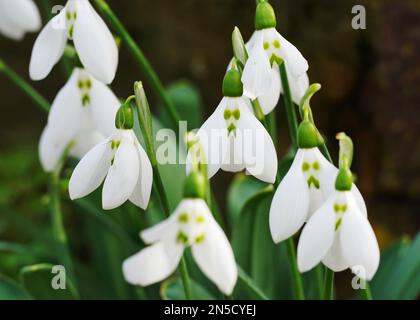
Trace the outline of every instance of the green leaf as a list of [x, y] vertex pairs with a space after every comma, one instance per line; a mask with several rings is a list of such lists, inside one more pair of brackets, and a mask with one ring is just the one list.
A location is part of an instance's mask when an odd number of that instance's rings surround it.
[[372, 294], [374, 299], [415, 299], [420, 293], [420, 233], [418, 233], [415, 239], [411, 242], [405, 239], [401, 240], [400, 242], [384, 252], [381, 257], [381, 261], [377, 273], [371, 283]]
[[[69, 278], [65, 278], [65, 284], [63, 289], [54, 289], [53, 285], [55, 277], [59, 277], [59, 272], [53, 272], [53, 265], [49, 264], [36, 264], [38, 265], [27, 266], [21, 269], [20, 274], [22, 286], [36, 299], [43, 300], [71, 300], [76, 299], [76, 296], [73, 284]], [[59, 280], [56, 282], [62, 284]]]
[[[168, 86], [167, 91], [175, 106], [180, 116], [181, 120], [188, 121], [188, 126], [189, 130], [197, 128], [201, 126], [202, 122], [203, 106], [201, 96], [198, 89], [195, 85], [188, 81], [184, 80], [180, 80]], [[160, 119], [161, 119], [163, 124], [167, 127], [172, 127], [172, 125], [168, 115], [164, 108], [160, 108], [162, 110]]]
[[[171, 278], [163, 282], [160, 289], [161, 298], [165, 300], [185, 300], [185, 294], [181, 278], [177, 277], [175, 278]], [[198, 300], [215, 300], [216, 298], [201, 285], [192, 279], [191, 278], [191, 283], [192, 293], [193, 299]]]
[[18, 283], [17, 283], [10, 279], [2, 275], [0, 275], [0, 300], [31, 300], [32, 298], [28, 292]]

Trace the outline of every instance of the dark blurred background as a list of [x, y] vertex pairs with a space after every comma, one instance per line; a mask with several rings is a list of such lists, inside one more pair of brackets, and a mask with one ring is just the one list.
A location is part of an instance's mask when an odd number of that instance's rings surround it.
[[[312, 82], [320, 82], [324, 89], [313, 99], [312, 106], [318, 126], [328, 138], [329, 147], [336, 159], [337, 151], [335, 134], [343, 130], [352, 137], [355, 143], [354, 171], [358, 177], [357, 182], [367, 202], [370, 220], [373, 225], [381, 247], [385, 247], [405, 235], [413, 236], [419, 228], [420, 176], [420, 118], [416, 112], [419, 108], [420, 90], [420, 2], [416, 0], [353, 1], [349, 0], [271, 0], [277, 14], [278, 29], [286, 38], [297, 46], [310, 63], [309, 76]], [[109, 4], [124, 23], [151, 62], [164, 83], [168, 84], [179, 79], [187, 79], [197, 85], [201, 93], [207, 116], [211, 114], [221, 98], [221, 82], [232, 53], [230, 39], [234, 25], [238, 26], [246, 40], [252, 35], [255, 0], [183, 0], [127, 1], [108, 0]], [[39, 111], [29, 99], [4, 78], [0, 76], [1, 107], [0, 130], [0, 205], [12, 197], [15, 205], [19, 206], [26, 201], [25, 194], [30, 192], [28, 185], [42, 175], [37, 156], [38, 139], [46, 121], [46, 115]], [[0, 36], [0, 56], [16, 71], [27, 78], [30, 54], [36, 35], [30, 34], [21, 42], [16, 43]], [[122, 47], [118, 72], [112, 87], [119, 97], [129, 96], [134, 81], [144, 79], [128, 51]], [[57, 66], [46, 80], [33, 84], [50, 102], [65, 82]], [[352, 7], [357, 4], [365, 5], [367, 13], [367, 30], [355, 30], [351, 27]], [[285, 152], [289, 143], [286, 119], [282, 108], [277, 108], [280, 156]], [[217, 196], [222, 204], [226, 201], [227, 180], [233, 177], [229, 174], [219, 174], [214, 179]], [[151, 92], [152, 110], [157, 104]], [[24, 155], [25, 160], [17, 160], [20, 155]], [[64, 1], [51, 1], [60, 4]]]

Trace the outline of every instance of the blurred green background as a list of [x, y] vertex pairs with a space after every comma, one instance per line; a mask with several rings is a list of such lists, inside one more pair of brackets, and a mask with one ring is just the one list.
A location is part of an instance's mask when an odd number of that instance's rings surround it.
[[[367, 202], [370, 219], [382, 250], [401, 242], [408, 246], [408, 239], [414, 238], [420, 227], [420, 142], [418, 138], [420, 123], [418, 114], [420, 95], [420, 2], [413, 0], [394, 1], [306, 0], [271, 0], [278, 17], [278, 29], [286, 38], [297, 46], [310, 63], [309, 76], [312, 82], [320, 82], [324, 89], [313, 99], [312, 106], [318, 126], [328, 139], [328, 144], [335, 160], [337, 153], [337, 144], [334, 137], [337, 132], [344, 131], [352, 137], [355, 143], [355, 156], [353, 170], [358, 176], [357, 183]], [[108, 0], [110, 4], [149, 59], [164, 83], [172, 86], [172, 92], [180, 101], [179, 108], [183, 108], [183, 101], [204, 109], [204, 115], [198, 117], [195, 124], [199, 124], [212, 113], [221, 98], [221, 83], [228, 62], [232, 55], [230, 36], [235, 25], [239, 27], [246, 40], [253, 33], [254, 0], [183, 0], [127, 1]], [[46, 122], [46, 115], [37, 109], [32, 102], [0, 74], [1, 112], [0, 125], [0, 273], [17, 280], [20, 268], [29, 264], [54, 261], [49, 232], [47, 177], [41, 170], [37, 155], [38, 138]], [[84, 284], [88, 297], [111, 298], [131, 297], [133, 290], [122, 282], [119, 262], [133, 252], [113, 238], [93, 236], [95, 216], [78, 215], [81, 207], [65, 205], [65, 220], [72, 248], [82, 263], [76, 269], [81, 278], [91, 280]], [[30, 54], [36, 35], [30, 34], [21, 42], [14, 42], [0, 36], [0, 57], [27, 80]], [[112, 85], [114, 91], [121, 99], [131, 94], [133, 81], [145, 79], [124, 45], [120, 51], [120, 62], [117, 76]], [[127, 233], [141, 246], [135, 236], [144, 221], [153, 219], [142, 214], [140, 222], [135, 207], [125, 206], [115, 214], [109, 214], [111, 220], [128, 229]], [[60, 68], [56, 67], [46, 80], [33, 84], [50, 102], [65, 82]], [[231, 174], [219, 173], [212, 181], [220, 208], [226, 217], [230, 214], [227, 196]], [[284, 111], [280, 106], [277, 110], [279, 134], [279, 157], [283, 156], [290, 142]], [[367, 30], [353, 30], [351, 8], [357, 4], [365, 5], [367, 12]], [[351, 297], [350, 272], [337, 274], [337, 296], [343, 298]], [[119, 276], [112, 285], [103, 283], [110, 273], [100, 267], [104, 264], [111, 265]], [[159, 103], [149, 89], [152, 112], [159, 114]], [[419, 273], [419, 250], [414, 250], [414, 274]], [[22, 247], [2, 249], [2, 242], [17, 243]], [[118, 246], [119, 257], [108, 253]], [[93, 276], [92, 269], [101, 271]], [[62, 5], [64, 1], [50, 1]], [[102, 230], [98, 234], [108, 233]]]

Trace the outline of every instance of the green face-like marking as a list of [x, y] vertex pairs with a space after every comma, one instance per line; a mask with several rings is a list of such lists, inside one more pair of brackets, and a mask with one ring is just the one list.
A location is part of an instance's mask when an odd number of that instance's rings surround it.
[[92, 83], [90, 79], [89, 78], [85, 79], [82, 78], [78, 80], [77, 85], [78, 88], [81, 94], [82, 105], [85, 106], [89, 105], [91, 101], [90, 100], [90, 92], [92, 87]]
[[348, 206], [347, 207], [347, 203], [342, 204], [334, 203], [333, 208], [337, 216], [337, 218], [335, 226], [335, 231], [337, 231], [340, 227], [342, 223], [343, 215], [347, 210]]
[[[314, 172], [318, 172], [320, 169], [320, 165], [318, 161], [311, 163], [305, 161], [302, 165], [302, 171], [305, 172], [309, 172], [312, 168]], [[320, 187], [320, 183], [318, 179], [313, 175], [309, 175], [311, 176], [307, 179], [308, 187], [309, 188], [310, 188], [312, 184], [314, 188], [319, 189]]]
[[241, 115], [239, 108], [234, 108], [233, 110], [226, 107], [225, 111], [224, 112], [224, 118], [228, 125], [227, 127], [229, 136], [232, 132], [234, 135], [237, 127], [235, 123], [240, 119]]
[[76, 11], [70, 12], [72, 11], [67, 11], [66, 16], [66, 17], [68, 24], [68, 36], [71, 40], [73, 38], [74, 24], [77, 18], [77, 13]]

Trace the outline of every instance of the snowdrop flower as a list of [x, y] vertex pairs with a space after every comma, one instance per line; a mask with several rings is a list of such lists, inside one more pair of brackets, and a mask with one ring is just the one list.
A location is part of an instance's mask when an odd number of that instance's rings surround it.
[[[220, 169], [231, 172], [237, 172], [246, 169], [248, 173], [265, 182], [272, 183], [275, 181], [277, 170], [277, 157], [274, 145], [270, 136], [264, 127], [253, 114], [248, 98], [243, 97], [243, 90], [240, 78], [240, 72], [236, 70], [229, 70], [226, 75], [223, 82], [223, 93], [224, 97], [214, 112], [202, 126], [197, 133], [198, 139], [202, 145], [202, 149], [208, 162], [208, 177], [210, 178]], [[187, 169], [189, 172], [191, 165], [191, 155], [188, 153], [187, 162]]]
[[335, 185], [335, 189], [325, 203], [312, 215], [301, 234], [298, 246], [298, 265], [300, 272], [308, 271], [322, 261], [327, 267], [336, 272], [349, 268], [361, 278], [368, 280], [372, 279], [379, 265], [380, 255], [378, 244], [373, 230], [367, 218], [366, 212], [362, 210], [354, 193], [355, 186], [352, 182], [352, 175], [349, 169], [344, 167], [338, 173]]
[[119, 106], [120, 102], [111, 90], [105, 85], [91, 76], [85, 69], [75, 68], [70, 78], [66, 84], [59, 92], [53, 102], [48, 118], [48, 122], [43, 132], [40, 140], [39, 151], [41, 163], [45, 171], [50, 172], [55, 169], [61, 156], [66, 148], [71, 144], [70, 155], [75, 157], [80, 158], [95, 145], [103, 140], [113, 132], [115, 116]]
[[263, 112], [267, 114], [271, 112], [277, 104], [282, 91], [283, 93], [279, 69], [279, 67], [284, 61], [290, 86], [293, 101], [298, 105], [310, 83], [307, 75], [308, 63], [296, 47], [284, 38], [280, 34], [276, 29], [276, 19], [274, 11], [271, 5], [267, 2], [262, 2], [257, 5], [255, 24], [256, 30], [246, 45], [249, 56], [243, 72], [242, 79], [244, 86], [244, 95], [253, 100], [258, 98]]
[[116, 123], [117, 128], [111, 136], [105, 141], [98, 144], [94, 147], [83, 157], [74, 170], [69, 183], [69, 193], [72, 200], [84, 197], [92, 192], [100, 186], [105, 179], [102, 191], [102, 205], [104, 210], [111, 210], [121, 205], [128, 200], [144, 210], [147, 206], [149, 201], [153, 179], [153, 172], [151, 164], [146, 153], [132, 130], [134, 121], [131, 106], [130, 108], [129, 102], [122, 105], [117, 114]]
[[[312, 122], [306, 119], [299, 125], [298, 136], [298, 143], [299, 147], [294, 160], [289, 170], [276, 191], [271, 204], [269, 216], [269, 222], [271, 234], [274, 242], [278, 243], [294, 235], [312, 215], [325, 201], [334, 192], [334, 182], [337, 175], [338, 169], [327, 160], [317, 148], [322, 143], [322, 138]], [[366, 213], [366, 207], [362, 197], [356, 186], [353, 186], [351, 191], [361, 212]]]
[[123, 271], [126, 281], [134, 285], [147, 286], [163, 280], [171, 275], [178, 265], [186, 247], [191, 247], [193, 256], [200, 269], [218, 287], [220, 291], [227, 295], [231, 294], [236, 283], [237, 277], [237, 269], [232, 249], [226, 236], [212, 215], [205, 201], [192, 194], [190, 197], [186, 196], [180, 203], [171, 216], [162, 222], [142, 232], [141, 237], [148, 246], [123, 262]]
[[73, 40], [75, 48], [82, 64], [95, 78], [107, 84], [111, 83], [115, 76], [118, 63], [118, 50], [115, 42], [113, 36], [100, 16], [97, 14], [88, 0], [69, 0], [63, 10], [57, 15], [46, 25], [37, 38], [33, 48], [30, 64], [30, 77], [34, 80], [40, 80], [45, 78], [62, 56], [68, 39]]
[[14, 40], [21, 40], [27, 32], [35, 32], [39, 30], [41, 26], [41, 18], [37, 7], [33, 0], [0, 0], [0, 33]]

